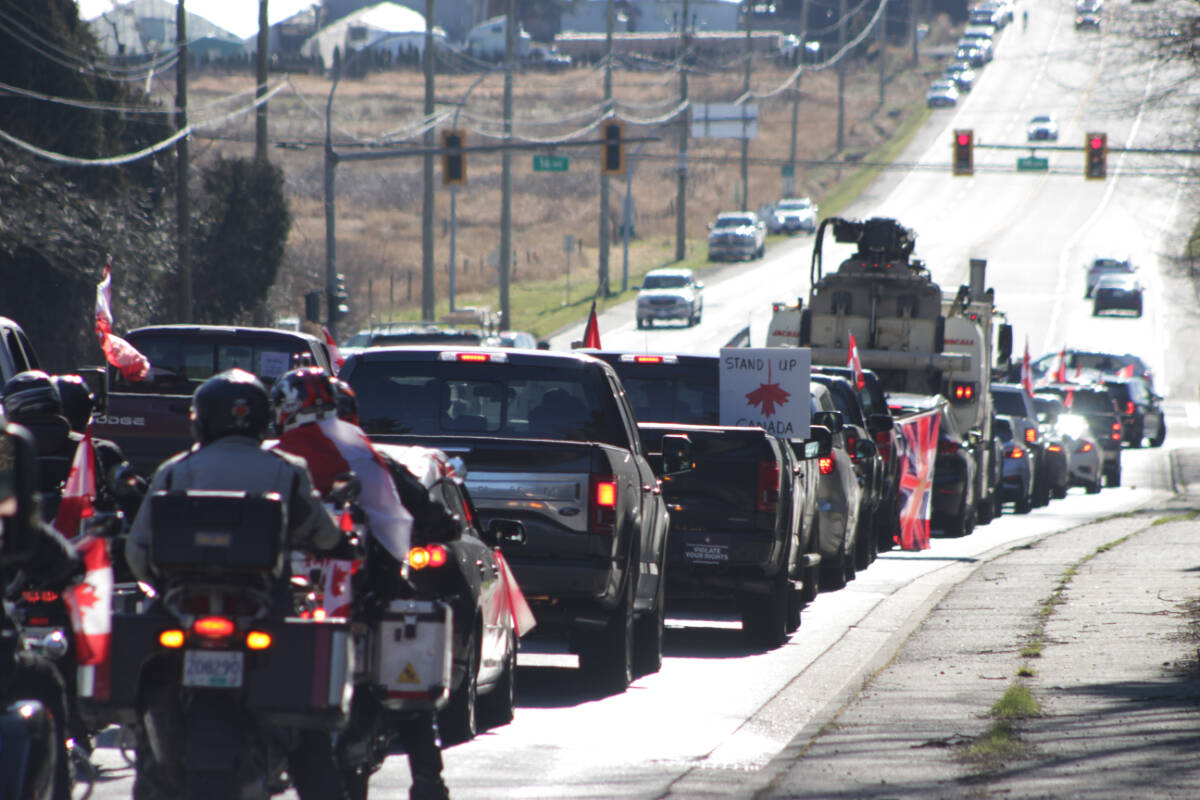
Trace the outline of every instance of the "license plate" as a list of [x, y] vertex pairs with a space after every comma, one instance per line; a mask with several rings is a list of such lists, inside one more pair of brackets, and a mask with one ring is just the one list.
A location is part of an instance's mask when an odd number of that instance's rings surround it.
[[243, 681], [243, 653], [231, 651], [216, 651], [186, 650], [184, 656], [183, 685], [191, 687], [218, 688], [241, 688]]
[[698, 543], [685, 543], [684, 552], [686, 560], [698, 563], [723, 563], [729, 560], [728, 546]]

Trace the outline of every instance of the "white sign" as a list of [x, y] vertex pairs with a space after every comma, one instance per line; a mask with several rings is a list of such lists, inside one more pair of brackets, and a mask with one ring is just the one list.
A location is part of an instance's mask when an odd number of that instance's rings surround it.
[[791, 439], [805, 439], [809, 437], [811, 352], [808, 348], [722, 348], [720, 352], [719, 397], [720, 424], [728, 426], [759, 426], [780, 437]]
[[754, 104], [708, 103], [696, 104], [692, 115], [691, 136], [695, 138], [718, 138], [749, 139], [756, 138], [758, 130], [758, 106]]

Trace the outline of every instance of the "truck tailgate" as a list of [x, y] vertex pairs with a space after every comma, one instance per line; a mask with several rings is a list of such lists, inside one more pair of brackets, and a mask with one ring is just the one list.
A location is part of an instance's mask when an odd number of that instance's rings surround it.
[[177, 453], [190, 448], [193, 442], [190, 425], [190, 411], [191, 397], [186, 395], [109, 394], [105, 413], [96, 417], [92, 429], [93, 435], [115, 442], [138, 473], [148, 478], [152, 475], [159, 464]]

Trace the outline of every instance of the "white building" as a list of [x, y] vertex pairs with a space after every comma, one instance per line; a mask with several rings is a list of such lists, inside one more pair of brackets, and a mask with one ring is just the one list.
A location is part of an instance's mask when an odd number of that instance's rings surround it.
[[[355, 12], [321, 29], [301, 46], [301, 55], [309, 57], [319, 56], [327, 68], [333, 66], [335, 50], [344, 54], [370, 47], [375, 52], [390, 52], [393, 56], [412, 52], [423, 53], [425, 41], [425, 17], [419, 13], [396, 3], [382, 2]], [[444, 45], [446, 41], [445, 31], [435, 26], [433, 33], [435, 44]]]
[[[493, 60], [503, 59], [506, 51], [506, 38], [507, 18], [503, 16], [496, 16], [481, 23], [472, 28], [465, 39], [465, 47], [470, 54], [478, 58]], [[528, 56], [532, 45], [531, 36], [522, 26], [518, 25], [516, 43], [516, 56], [521, 58]]]
[[[114, 5], [113, 8], [86, 21], [102, 51], [111, 56], [139, 57], [175, 48], [177, 4], [164, 0], [131, 0]], [[190, 44], [198, 51], [218, 52], [224, 55], [245, 52], [242, 38], [189, 11], [186, 17], [186, 30]]]
[[[614, 31], [633, 33], [653, 33], [678, 32], [681, 3], [658, 0], [625, 0], [618, 8]], [[737, 31], [740, 27], [740, 3], [736, 0], [691, 0], [689, 7], [692, 30], [696, 32]], [[608, 0], [583, 0], [564, 9], [561, 16], [561, 32], [605, 33]]]

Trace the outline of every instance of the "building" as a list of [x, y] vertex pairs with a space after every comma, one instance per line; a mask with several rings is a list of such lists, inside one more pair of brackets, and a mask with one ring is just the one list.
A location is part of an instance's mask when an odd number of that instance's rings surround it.
[[[679, 32], [680, 2], [664, 2], [660, 0], [620, 0], [616, 4], [616, 19], [614, 31], [624, 33], [660, 33]], [[696, 32], [722, 31], [739, 31], [740, 4], [737, 0], [693, 0], [688, 4], [692, 30]], [[561, 11], [561, 32], [602, 33], [606, 30], [608, 0], [582, 0]]]
[[[102, 51], [114, 57], [143, 58], [174, 48], [176, 37], [176, 4], [164, 0], [130, 0], [87, 21]], [[190, 55], [194, 58], [222, 58], [243, 56], [247, 53], [243, 40], [234, 34], [193, 13], [187, 12], [186, 24]]]
[[[311, 58], [319, 58], [326, 68], [332, 67], [336, 53], [343, 55], [370, 47], [375, 54], [387, 54], [393, 57], [406, 57], [424, 52], [426, 18], [421, 14], [397, 3], [383, 2], [358, 10], [323, 27], [308, 39], [300, 48], [300, 55]], [[434, 27], [433, 35], [436, 43], [445, 45], [446, 35], [442, 29]]]

